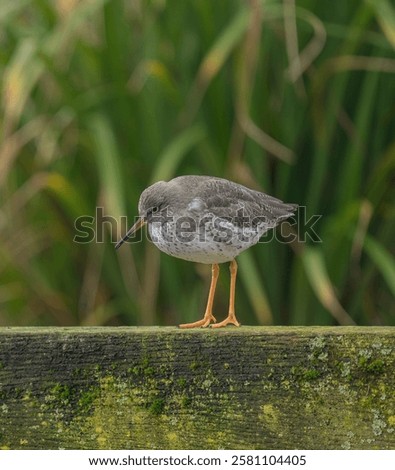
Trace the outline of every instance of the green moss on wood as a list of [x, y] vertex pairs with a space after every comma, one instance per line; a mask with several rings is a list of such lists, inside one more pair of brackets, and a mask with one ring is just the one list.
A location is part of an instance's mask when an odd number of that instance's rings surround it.
[[78, 401], [78, 406], [79, 410], [83, 413], [87, 413], [90, 412], [95, 403], [95, 402], [99, 397], [100, 392], [99, 387], [92, 386], [87, 390], [82, 392]]
[[[394, 329], [328, 328], [244, 328], [186, 332], [174, 329], [71, 329], [38, 330], [34, 332], [0, 331], [0, 357], [4, 366], [0, 371], [0, 446], [11, 448], [233, 448], [395, 448], [394, 345]], [[23, 368], [30, 354], [35, 357], [34, 366]]]
[[149, 406], [149, 412], [155, 415], [159, 415], [159, 414], [163, 413], [165, 405], [165, 399], [163, 398], [157, 398], [159, 399], [155, 399]]
[[365, 371], [369, 373], [376, 374], [382, 374], [385, 368], [385, 362], [381, 359], [374, 359], [368, 358], [364, 356], [360, 356], [359, 359], [358, 363], [361, 368]]

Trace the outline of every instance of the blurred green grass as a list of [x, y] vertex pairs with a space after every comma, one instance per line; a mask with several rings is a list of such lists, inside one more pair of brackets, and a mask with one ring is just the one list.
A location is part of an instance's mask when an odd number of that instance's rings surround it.
[[[314, 227], [323, 242], [282, 244], [277, 241], [259, 244], [241, 255], [236, 303], [239, 319], [246, 324], [395, 324], [395, 6], [388, 0], [342, 2], [234, 0], [134, 0], [2, 0], [0, 7], [0, 104], [1, 108], [0, 155], [0, 325], [172, 324], [198, 319], [204, 310], [211, 269], [168, 257], [145, 241], [114, 252], [113, 243], [126, 228], [122, 215], [133, 221], [140, 192], [151, 182], [184, 174], [207, 174], [225, 177], [307, 207], [306, 216], [323, 215]], [[76, 218], [86, 215], [95, 216], [96, 207], [103, 207], [105, 215], [114, 217], [119, 224], [105, 223], [104, 243], [74, 244]], [[215, 301], [217, 319], [226, 315], [228, 294], [228, 270], [223, 268]]]

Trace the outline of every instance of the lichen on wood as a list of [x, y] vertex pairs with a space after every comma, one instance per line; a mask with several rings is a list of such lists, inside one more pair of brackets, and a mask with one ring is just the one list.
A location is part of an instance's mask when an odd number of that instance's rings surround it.
[[187, 331], [174, 328], [0, 328], [0, 447], [15, 449], [56, 449], [60, 448], [105, 449], [296, 449], [395, 449], [395, 329], [362, 327], [252, 327], [194, 330]]

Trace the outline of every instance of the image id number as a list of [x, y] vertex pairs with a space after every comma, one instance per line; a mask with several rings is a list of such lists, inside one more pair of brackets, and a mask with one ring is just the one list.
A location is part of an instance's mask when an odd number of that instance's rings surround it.
[[277, 465], [302, 466], [306, 464], [306, 456], [302, 455], [301, 456], [297, 455], [278, 456], [274, 455], [233, 455], [232, 458], [232, 465], [239, 466], [250, 465], [254, 465], [273, 466]]

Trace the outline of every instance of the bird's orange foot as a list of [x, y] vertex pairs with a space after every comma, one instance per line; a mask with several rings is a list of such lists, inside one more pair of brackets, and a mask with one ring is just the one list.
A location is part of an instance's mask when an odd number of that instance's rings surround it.
[[239, 322], [237, 320], [234, 314], [230, 314], [226, 319], [221, 322], [211, 325], [211, 328], [218, 328], [226, 326], [229, 324], [232, 324], [238, 327], [240, 327], [241, 326]]
[[192, 323], [180, 324], [179, 327], [184, 329], [202, 327], [202, 328], [207, 327], [209, 326], [211, 322], [217, 323], [215, 317], [211, 314], [208, 315], [205, 315], [203, 319]]

